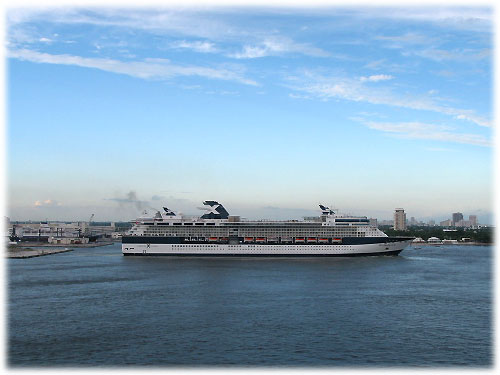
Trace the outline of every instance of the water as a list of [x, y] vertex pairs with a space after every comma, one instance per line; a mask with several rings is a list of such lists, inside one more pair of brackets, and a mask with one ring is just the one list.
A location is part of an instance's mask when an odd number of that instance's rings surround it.
[[117, 244], [112, 246], [76, 250], [72, 252], [29, 259], [8, 259], [8, 363], [10, 367], [81, 366], [251, 366], [448, 367], [492, 367], [492, 247], [456, 246], [409, 248], [397, 257], [325, 258], [320, 259], [220, 258], [123, 257]]

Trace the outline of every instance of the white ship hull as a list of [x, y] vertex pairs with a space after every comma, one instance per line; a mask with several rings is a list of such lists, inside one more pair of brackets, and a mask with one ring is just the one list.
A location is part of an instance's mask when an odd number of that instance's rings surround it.
[[198, 245], [186, 244], [156, 244], [126, 243], [122, 244], [122, 249], [123, 255], [129, 255], [158, 256], [162, 255], [179, 256], [284, 256], [288, 257], [301, 256], [321, 257], [340, 256], [357, 256], [380, 255], [396, 255], [410, 244], [411, 239], [402, 241], [386, 243], [363, 244], [357, 245], [342, 245], [320, 244], [316, 245], [308, 244], [301, 245], [301, 244], [274, 245], [270, 244], [237, 244], [233, 245], [227, 244], [202, 244]]

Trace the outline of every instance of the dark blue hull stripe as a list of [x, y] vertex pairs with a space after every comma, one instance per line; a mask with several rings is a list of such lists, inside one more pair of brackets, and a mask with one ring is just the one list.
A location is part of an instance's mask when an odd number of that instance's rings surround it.
[[397, 250], [393, 251], [380, 252], [368, 253], [361, 253], [339, 254], [232, 254], [198, 253], [191, 253], [187, 254], [175, 253], [124, 253], [123, 256], [167, 256], [190, 257], [259, 257], [308, 257], [312, 258], [321, 257], [345, 257], [368, 256], [396, 256], [403, 250]]
[[122, 243], [127, 244], [143, 244], [147, 243], [152, 244], [228, 244], [255, 245], [294, 245], [356, 245], [380, 243], [389, 243], [400, 242], [413, 239], [414, 238], [398, 237], [344, 237], [341, 242], [312, 242], [257, 242], [245, 243], [241, 237], [235, 244], [228, 241], [223, 242], [217, 241], [189, 241], [183, 237], [172, 237], [138, 236], [124, 236], [122, 239]]

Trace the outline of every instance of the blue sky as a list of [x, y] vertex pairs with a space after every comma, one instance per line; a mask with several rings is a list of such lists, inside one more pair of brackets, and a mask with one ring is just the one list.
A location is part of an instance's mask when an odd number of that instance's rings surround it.
[[345, 212], [389, 219], [395, 207], [405, 207], [408, 217], [446, 219], [455, 211], [478, 215], [481, 222], [491, 220], [493, 200], [493, 113], [492, 94], [493, 10], [485, 7], [294, 7], [50, 8], [10, 8], [7, 12], [7, 136], [8, 213], [12, 220], [39, 219], [85, 219], [95, 212], [95, 220], [132, 220], [142, 207], [167, 207], [194, 215], [204, 199], [218, 199], [232, 213], [251, 218], [295, 218], [316, 213], [317, 203], [331, 204]]

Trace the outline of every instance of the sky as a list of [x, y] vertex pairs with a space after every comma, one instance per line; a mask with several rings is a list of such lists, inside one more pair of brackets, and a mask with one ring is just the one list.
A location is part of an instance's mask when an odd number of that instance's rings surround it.
[[202, 200], [218, 200], [230, 213], [249, 218], [292, 219], [319, 214], [318, 202], [351, 214], [391, 220], [395, 208], [404, 207], [408, 218], [445, 220], [454, 212], [478, 216], [480, 223], [491, 224], [493, 209], [493, 9], [483, 6], [394, 6], [264, 6], [130, 7], [113, 5], [105, 7], [9, 7], [6, 11], [6, 133], [7, 215], [12, 220], [84, 220], [95, 214], [94, 221], [133, 220], [144, 208], [159, 209], [164, 206], [189, 215], [199, 214]]

